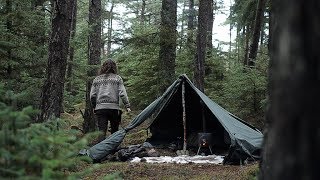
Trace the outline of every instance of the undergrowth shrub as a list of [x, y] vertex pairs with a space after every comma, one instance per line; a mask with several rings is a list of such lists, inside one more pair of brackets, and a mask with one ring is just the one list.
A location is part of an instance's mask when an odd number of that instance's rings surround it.
[[83, 174], [89, 172], [83, 171], [80, 173], [75, 172], [79, 163], [83, 161], [86, 162], [91, 162], [90, 158], [86, 156], [78, 156], [79, 149], [86, 147], [87, 142], [90, 135], [78, 138], [79, 132], [74, 130], [70, 130], [67, 121], [60, 119], [44, 123], [40, 123], [34, 124], [32, 119], [38, 111], [34, 109], [30, 106], [26, 107], [21, 110], [17, 110], [11, 106], [7, 104], [10, 100], [6, 94], [0, 84], [0, 92], [3, 96], [0, 97], [0, 179], [4, 178], [23, 179], [73, 179], [78, 178]]

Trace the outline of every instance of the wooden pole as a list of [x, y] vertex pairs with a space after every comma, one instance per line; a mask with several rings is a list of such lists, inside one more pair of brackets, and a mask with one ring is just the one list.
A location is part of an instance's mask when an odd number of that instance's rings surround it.
[[205, 114], [204, 107], [205, 109], [204, 104], [204, 103], [201, 99], [201, 107], [202, 115], [202, 119], [203, 125], [202, 123], [203, 127], [203, 132], [206, 133], [206, 125]]
[[186, 130], [186, 117], [185, 102], [185, 82], [182, 82], [182, 99], [183, 115], [183, 121], [184, 135], [184, 139], [183, 150], [185, 153], [187, 146], [187, 139], [186, 135], [187, 137]]

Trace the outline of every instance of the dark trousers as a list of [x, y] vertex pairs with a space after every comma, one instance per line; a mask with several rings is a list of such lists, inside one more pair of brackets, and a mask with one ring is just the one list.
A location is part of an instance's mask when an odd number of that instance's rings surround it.
[[98, 130], [102, 132], [104, 134], [100, 137], [99, 138], [99, 142], [105, 139], [107, 130], [108, 130], [108, 121], [110, 121], [111, 130], [111, 134], [117, 131], [118, 131], [120, 122], [121, 122], [121, 116], [122, 112], [121, 110], [113, 109], [99, 109], [101, 110], [96, 110], [95, 114], [96, 116], [98, 128]]

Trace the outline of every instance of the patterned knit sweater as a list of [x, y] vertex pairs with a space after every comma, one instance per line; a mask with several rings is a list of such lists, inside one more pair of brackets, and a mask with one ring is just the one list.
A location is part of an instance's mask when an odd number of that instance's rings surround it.
[[130, 107], [127, 94], [124, 86], [122, 78], [119, 75], [110, 73], [108, 74], [103, 74], [96, 77], [93, 81], [90, 94], [90, 98], [95, 108], [95, 110], [102, 109], [120, 109], [119, 104], [120, 97], [122, 101], [126, 108]]

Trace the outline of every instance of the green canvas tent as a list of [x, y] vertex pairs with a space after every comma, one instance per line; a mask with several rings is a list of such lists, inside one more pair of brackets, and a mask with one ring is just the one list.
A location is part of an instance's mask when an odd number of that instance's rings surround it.
[[121, 143], [128, 131], [138, 126], [146, 120], [150, 121], [150, 129], [152, 136], [148, 141], [152, 143], [169, 143], [176, 140], [180, 137], [183, 137], [184, 132], [182, 119], [182, 83], [185, 87], [185, 101], [186, 123], [186, 129], [188, 140], [188, 149], [192, 146], [197, 146], [194, 140], [195, 134], [204, 132], [212, 133], [213, 149], [217, 148], [227, 150], [227, 154], [224, 163], [238, 163], [248, 158], [255, 160], [259, 158], [263, 137], [262, 133], [257, 129], [229, 112], [214, 102], [202, 92], [196, 88], [186, 75], [181, 75], [165, 92], [162, 96], [158, 98], [153, 102], [134, 118], [128, 126], [116, 132], [103, 141], [95, 145], [88, 150], [88, 154], [93, 160], [98, 160], [113, 152]]

